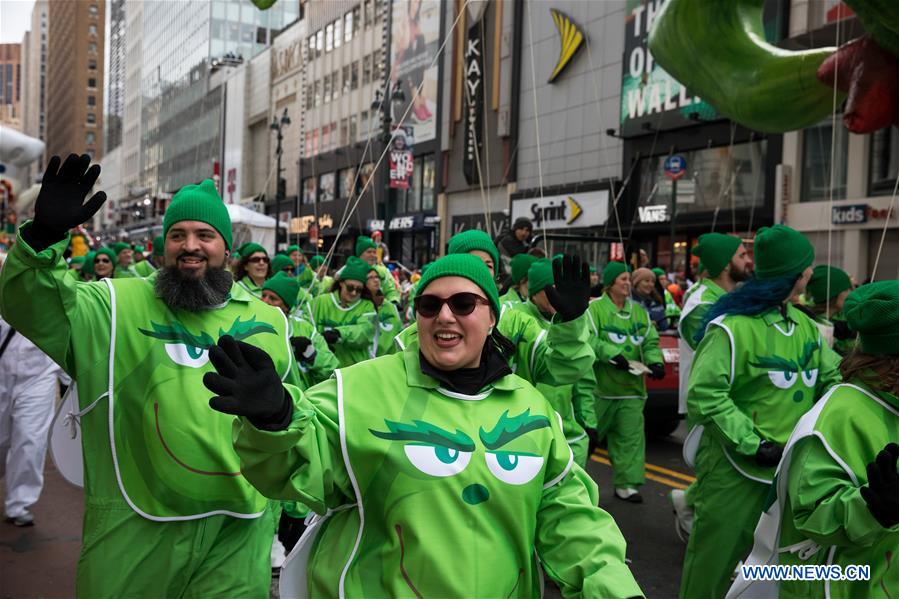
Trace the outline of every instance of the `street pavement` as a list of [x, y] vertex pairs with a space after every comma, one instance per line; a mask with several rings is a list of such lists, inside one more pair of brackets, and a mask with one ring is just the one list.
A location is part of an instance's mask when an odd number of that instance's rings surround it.
[[[681, 460], [681, 449], [684, 430], [682, 426], [673, 436], [647, 440], [647, 481], [642, 490], [644, 504], [631, 504], [613, 498], [612, 473], [605, 450], [599, 449], [588, 464], [588, 471], [600, 487], [600, 506], [612, 514], [627, 540], [627, 555], [633, 572], [647, 597], [673, 598], [677, 596], [685, 545], [677, 538], [667, 494], [672, 488], [683, 488], [693, 479]], [[36, 520], [35, 527], [19, 528], [0, 522], [0, 597], [18, 599], [45, 598], [50, 599], [74, 597], [75, 568], [80, 547], [83, 504], [82, 491], [64, 481], [48, 457], [45, 473], [45, 488], [40, 500], [33, 510]], [[559, 591], [548, 584], [545, 597], [560, 598]]]

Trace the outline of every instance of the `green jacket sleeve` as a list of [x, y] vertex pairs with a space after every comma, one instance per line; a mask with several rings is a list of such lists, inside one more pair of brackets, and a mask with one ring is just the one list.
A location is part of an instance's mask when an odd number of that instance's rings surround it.
[[354, 495], [344, 464], [340, 447], [337, 410], [337, 379], [330, 379], [303, 393], [295, 387], [286, 386], [294, 402], [294, 414], [290, 424], [286, 430], [274, 432], [260, 431], [244, 418], [235, 418], [234, 433], [234, 447], [241, 461], [241, 474], [264, 495], [273, 499], [299, 501], [317, 513], [324, 514], [328, 509], [344, 504]]
[[694, 308], [685, 316], [681, 316], [679, 327], [681, 336], [688, 345], [695, 351], [697, 348], [698, 344], [695, 340], [695, 336], [702, 325], [705, 315], [712, 304], [706, 302], [698, 305]]
[[381, 280], [381, 287], [386, 301], [398, 304], [401, 300], [401, 294], [397, 288], [395, 280], [386, 267], [382, 266], [378, 269]]
[[317, 384], [330, 378], [335, 370], [339, 367], [339, 363], [335, 355], [332, 353], [325, 340], [319, 333], [315, 332], [312, 336], [312, 340], [316, 353], [315, 359], [308, 371], [313, 384]]
[[648, 364], [663, 364], [663, 358], [659, 343], [659, 335], [657, 330], [650, 320], [648, 313], [646, 313], [647, 326], [647, 330], [645, 338], [641, 347], [643, 363]]
[[643, 597], [642, 592], [625, 562], [626, 543], [613, 518], [596, 505], [596, 485], [586, 472], [574, 464], [563, 481], [545, 490], [538, 514], [536, 537], [537, 553], [548, 576], [558, 583], [564, 597], [605, 598]]
[[577, 422], [585, 428], [596, 429], [598, 425], [595, 408], [595, 399], [594, 390], [596, 386], [596, 376], [592, 368], [572, 386], [572, 403], [574, 415]]
[[589, 327], [589, 335], [588, 342], [595, 356], [596, 361], [607, 362], [623, 352], [623, 346], [613, 343], [607, 339], [605, 335], [601, 334], [600, 325], [597, 314], [593, 313], [590, 306], [585, 316], [587, 316]]
[[377, 314], [372, 310], [371, 314], [366, 314], [360, 317], [355, 324], [342, 325], [334, 327], [340, 334], [340, 343], [347, 347], [356, 348], [370, 346], [375, 333], [375, 326], [377, 326]]
[[689, 420], [696, 424], [705, 426], [705, 431], [714, 435], [727, 447], [743, 455], [754, 455], [762, 439], [755, 432], [751, 418], [739, 410], [730, 397], [731, 353], [730, 341], [726, 332], [719, 327], [711, 326], [699, 346], [692, 366], [688, 387], [687, 407]]
[[[69, 242], [68, 236], [37, 254], [20, 235], [10, 252], [0, 275], [0, 311], [7, 322], [47, 354], [69, 374], [74, 376], [76, 369], [76, 358], [81, 361], [93, 360], [99, 365], [108, 362], [109, 334], [111, 317], [108, 287], [102, 282], [86, 283], [77, 281], [68, 274], [63, 254]], [[37, 297], [40, 301], [28, 301]], [[76, 342], [79, 349], [76, 356]]]
[[860, 492], [860, 487], [855, 485], [842, 467], [836, 463], [817, 437], [810, 437], [800, 441], [793, 451], [788, 484], [794, 524], [799, 531], [821, 545], [856, 546], [870, 546], [878, 542], [886, 535], [893, 535], [899, 532], [899, 525], [889, 529], [883, 527], [871, 514]]
[[595, 357], [587, 341], [588, 333], [586, 316], [581, 316], [565, 323], [555, 317], [542, 340], [538, 338], [543, 331], [537, 323], [529, 323], [527, 335], [535, 337], [527, 345], [529, 349], [531, 368], [535, 384], [539, 382], [558, 385], [575, 383], [591, 370]]

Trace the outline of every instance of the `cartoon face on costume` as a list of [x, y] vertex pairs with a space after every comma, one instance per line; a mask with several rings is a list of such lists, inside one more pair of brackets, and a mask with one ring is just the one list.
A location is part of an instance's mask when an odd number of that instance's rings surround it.
[[806, 343], [798, 362], [775, 355], [768, 357], [761, 357], [750, 363], [754, 367], [767, 370], [769, 379], [773, 385], [779, 389], [786, 390], [794, 388], [801, 379], [802, 383], [793, 394], [793, 401], [799, 403], [804, 399], [803, 387], [814, 390], [818, 375], [818, 369], [813, 366], [815, 353], [820, 347], [817, 342], [810, 341]]
[[[152, 331], [139, 329], [143, 335], [165, 341], [165, 349], [168, 356], [176, 365], [192, 368], [200, 368], [208, 363], [208, 349], [216, 343], [216, 339], [204, 331], [194, 335], [179, 322], [174, 319], [171, 324], [163, 325], [151, 322]], [[254, 317], [247, 321], [241, 321], [239, 316], [227, 331], [220, 329], [218, 337], [229, 335], [238, 340], [243, 340], [256, 334], [263, 333], [276, 333], [275, 329], [267, 323], [257, 323]]]
[[616, 344], [621, 345], [629, 344], [625, 348], [626, 351], [631, 351], [634, 346], [640, 347], [645, 339], [646, 327], [638, 323], [633, 323], [626, 327], [619, 327], [611, 324], [605, 325], [602, 328], [606, 335], [607, 339]]
[[432, 423], [419, 420], [404, 423], [385, 420], [388, 431], [369, 430], [373, 435], [381, 439], [405, 442], [403, 449], [410, 466], [427, 477], [447, 478], [465, 474], [470, 483], [461, 490], [461, 499], [467, 504], [473, 506], [490, 500], [490, 492], [485, 484], [495, 480], [507, 485], [520, 486], [530, 482], [542, 471], [544, 459], [528, 433], [551, 426], [547, 416], [529, 414], [531, 410], [527, 409], [516, 416], [509, 416], [508, 409], [489, 430], [481, 427], [476, 435], [480, 445], [470, 436], [457, 428], [453, 433]]

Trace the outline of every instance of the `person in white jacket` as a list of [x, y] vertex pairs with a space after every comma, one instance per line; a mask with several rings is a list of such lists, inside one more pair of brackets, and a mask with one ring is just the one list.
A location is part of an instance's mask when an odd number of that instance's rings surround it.
[[43, 473], [49, 430], [53, 417], [60, 368], [45, 353], [23, 336], [14, 331], [8, 323], [0, 319], [0, 347], [4, 348], [0, 354], [0, 477], [5, 477], [5, 490], [4, 511], [6, 521], [17, 526], [32, 526], [35, 518], [29, 510], [38, 501], [43, 485]]

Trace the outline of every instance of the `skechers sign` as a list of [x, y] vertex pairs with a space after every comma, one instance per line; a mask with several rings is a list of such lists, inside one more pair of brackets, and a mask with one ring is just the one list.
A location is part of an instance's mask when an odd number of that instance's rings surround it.
[[609, 190], [598, 190], [598, 191], [533, 198], [513, 199], [511, 221], [523, 216], [531, 219], [534, 225], [535, 231], [543, 228], [552, 229], [580, 228], [600, 225], [604, 224], [608, 216]]

